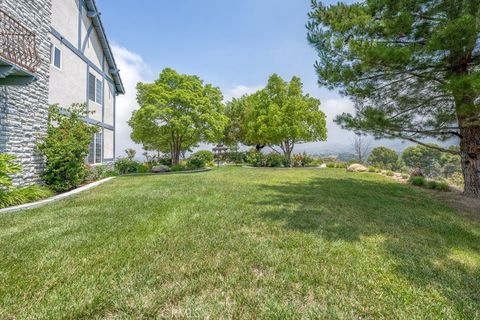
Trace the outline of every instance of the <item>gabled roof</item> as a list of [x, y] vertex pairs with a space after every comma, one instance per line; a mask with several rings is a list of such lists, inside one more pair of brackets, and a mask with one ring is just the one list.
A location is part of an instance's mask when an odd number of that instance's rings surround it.
[[121, 94], [125, 94], [125, 90], [114, 57], [109, 43], [100, 17], [100, 13], [96, 5], [95, 0], [84, 0], [86, 6], [88, 10], [87, 15], [92, 19], [92, 23], [97, 34], [101, 45], [103, 50], [105, 54], [105, 57], [109, 66], [109, 73], [112, 74], [116, 89], [117, 92]]

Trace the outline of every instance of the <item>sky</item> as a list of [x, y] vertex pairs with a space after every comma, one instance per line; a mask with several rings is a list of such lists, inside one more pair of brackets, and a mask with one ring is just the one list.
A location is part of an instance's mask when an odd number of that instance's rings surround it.
[[[117, 100], [117, 156], [121, 156], [126, 147], [135, 147], [141, 155], [141, 146], [135, 146], [130, 137], [130, 128], [126, 125], [132, 111], [138, 108], [135, 99], [135, 86], [137, 82], [153, 81], [165, 67], [170, 67], [181, 73], [197, 75], [205, 81], [221, 88], [226, 100], [256, 91], [264, 86], [271, 74], [276, 73], [288, 80], [293, 76], [300, 76], [304, 84], [304, 91], [321, 100], [321, 109], [327, 115], [328, 129], [328, 140], [324, 142], [309, 143], [299, 147], [297, 151], [306, 150], [313, 153], [329, 150], [349, 149], [353, 142], [353, 134], [338, 127], [332, 122], [337, 114], [353, 110], [353, 105], [348, 98], [342, 97], [336, 92], [319, 87], [314, 67], [316, 52], [307, 42], [305, 25], [308, 19], [307, 15], [310, 9], [310, 0], [178, 0], [174, 1], [160, 0], [139, 0], [133, 1], [97, 0], [97, 4], [127, 92]], [[399, 142], [387, 142], [394, 145]]]

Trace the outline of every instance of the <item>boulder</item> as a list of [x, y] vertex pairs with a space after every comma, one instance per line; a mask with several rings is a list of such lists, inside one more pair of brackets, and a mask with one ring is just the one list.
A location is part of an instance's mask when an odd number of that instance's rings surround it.
[[419, 168], [417, 168], [413, 170], [410, 174], [410, 176], [415, 177], [415, 176], [424, 177], [424, 175], [421, 169]]
[[157, 166], [153, 166], [151, 170], [152, 173], [158, 173], [169, 172], [170, 170], [171, 169], [167, 166], [163, 165], [159, 165]]
[[360, 164], [351, 164], [347, 169], [347, 171], [352, 172], [367, 172], [368, 170], [368, 168]]

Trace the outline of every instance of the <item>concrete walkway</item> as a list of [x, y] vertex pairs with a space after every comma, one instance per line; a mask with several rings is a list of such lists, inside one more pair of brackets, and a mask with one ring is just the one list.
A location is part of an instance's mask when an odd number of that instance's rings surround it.
[[78, 188], [68, 192], [64, 193], [45, 199], [36, 202], [0, 209], [0, 214], [9, 213], [23, 210], [27, 210], [40, 207], [49, 204], [78, 194], [85, 191], [96, 187], [115, 178], [116, 177], [108, 177], [110, 178], [103, 179]]

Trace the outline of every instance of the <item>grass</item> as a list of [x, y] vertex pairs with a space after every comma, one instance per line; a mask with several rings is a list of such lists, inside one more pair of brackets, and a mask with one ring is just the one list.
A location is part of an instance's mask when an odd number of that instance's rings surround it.
[[439, 202], [428, 197], [426, 192], [379, 175], [348, 173], [343, 169], [249, 169], [231, 167], [200, 174], [183, 175], [121, 177], [76, 197], [34, 210], [0, 216], [0, 319], [115, 318], [207, 317], [214, 318], [399, 318], [410, 319], [431, 318], [472, 319], [480, 317], [480, 224], [464, 219]]

